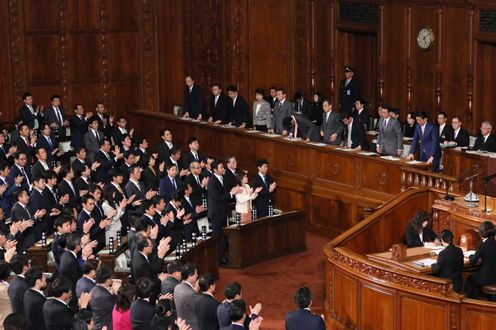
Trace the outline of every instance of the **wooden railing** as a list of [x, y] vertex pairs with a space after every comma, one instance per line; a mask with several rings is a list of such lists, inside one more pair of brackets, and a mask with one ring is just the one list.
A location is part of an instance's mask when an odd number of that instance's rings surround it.
[[403, 191], [411, 187], [430, 189], [441, 192], [445, 192], [447, 187], [450, 193], [459, 193], [459, 184], [452, 184], [457, 179], [454, 177], [433, 172], [409, 167], [401, 167], [401, 187]]

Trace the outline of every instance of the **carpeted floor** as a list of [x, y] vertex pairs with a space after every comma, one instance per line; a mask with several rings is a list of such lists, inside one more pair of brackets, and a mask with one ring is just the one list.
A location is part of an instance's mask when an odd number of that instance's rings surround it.
[[220, 278], [216, 286], [216, 296], [220, 301], [224, 300], [223, 289], [228, 282], [235, 281], [239, 282], [243, 288], [243, 297], [249, 306], [260, 302], [263, 306], [261, 314], [264, 319], [262, 326], [263, 330], [276, 329], [284, 329], [284, 319], [287, 312], [297, 309], [292, 296], [298, 287], [307, 286], [313, 291], [313, 300], [312, 311], [320, 315], [323, 311], [325, 289], [324, 278], [324, 255], [322, 248], [330, 240], [307, 232], [307, 252], [271, 260], [242, 270], [220, 269]]

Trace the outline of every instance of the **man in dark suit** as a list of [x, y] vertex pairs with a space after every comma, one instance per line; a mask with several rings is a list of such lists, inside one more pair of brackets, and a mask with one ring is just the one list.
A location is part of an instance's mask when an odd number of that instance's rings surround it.
[[13, 314], [14, 313], [18, 313], [25, 316], [24, 309], [23, 298], [26, 291], [29, 287], [25, 277], [26, 272], [30, 269], [31, 266], [28, 259], [24, 255], [20, 254], [15, 254], [10, 262], [10, 266], [12, 270], [17, 276], [10, 282], [8, 289], [8, 294], [10, 301]]
[[452, 126], [447, 122], [448, 118], [446, 113], [444, 112], [439, 112], [437, 116], [437, 123], [439, 135], [439, 143], [443, 143], [447, 142], [449, 137], [453, 135], [453, 130]]
[[226, 166], [224, 177], [224, 182], [226, 191], [230, 191], [233, 187], [237, 185], [237, 177], [236, 177], [239, 172], [237, 166], [237, 162], [235, 156], [232, 155], [225, 158], [225, 162]]
[[[27, 164], [27, 157], [26, 153], [22, 151], [19, 151], [14, 154], [14, 164], [11, 168], [7, 177], [6, 180], [9, 186], [16, 185], [21, 189], [28, 191], [31, 189], [31, 173]], [[17, 182], [21, 176], [23, 177], [22, 181], [18, 184]]]
[[162, 140], [159, 144], [157, 148], [158, 154], [158, 163], [165, 162], [168, 160], [171, 154], [171, 150], [175, 147], [179, 150], [179, 146], [175, 143], [173, 142], [173, 138], [172, 131], [169, 129], [162, 129], [160, 133]]
[[36, 135], [30, 131], [30, 129], [27, 124], [23, 123], [19, 125], [19, 138], [16, 142], [17, 150], [25, 153], [27, 157], [27, 162], [26, 164], [29, 168], [33, 164], [33, 160], [35, 152], [36, 141], [37, 139]]
[[212, 94], [210, 98], [209, 115], [208, 122], [218, 124], [225, 124], [229, 122], [228, 111], [228, 106], [231, 101], [222, 91], [220, 84], [213, 84], [211, 88]]
[[313, 314], [310, 310], [312, 303], [312, 293], [308, 287], [302, 287], [297, 290], [294, 297], [296, 303], [299, 309], [297, 311], [291, 312], [286, 315], [285, 324], [287, 330], [311, 329], [314, 330], [325, 330], [325, 323], [323, 317]]
[[91, 177], [91, 170], [89, 166], [88, 165], [84, 165], [84, 169], [80, 172], [78, 177], [74, 183], [75, 189], [80, 192], [83, 191], [88, 191], [91, 184], [93, 184]]
[[407, 160], [413, 160], [418, 145], [421, 140], [420, 153], [420, 160], [429, 164], [431, 164], [434, 172], [439, 172], [439, 169], [441, 154], [439, 143], [439, 135], [437, 127], [427, 121], [427, 116], [425, 112], [421, 111], [421, 112], [416, 113], [416, 118], [417, 124], [410, 149], [410, 153], [407, 158]]
[[22, 95], [22, 99], [24, 103], [19, 110], [20, 116], [23, 122], [27, 124], [30, 129], [38, 129], [40, 124], [43, 120], [43, 106], [38, 106], [34, 104], [32, 95], [28, 91]]
[[[48, 171], [54, 170], [52, 163], [48, 160], [48, 156], [46, 150], [43, 148], [38, 148], [36, 154], [37, 160], [33, 165], [31, 169], [31, 174], [33, 178], [36, 177], [45, 176]], [[60, 169], [58, 166], [55, 170], [59, 173]]]
[[7, 186], [6, 190], [3, 193], [0, 197], [0, 208], [2, 208], [4, 212], [6, 217], [10, 216], [11, 209], [14, 203], [14, 193], [20, 189], [21, 183], [25, 177], [21, 176], [14, 177], [13, 184], [10, 184], [7, 179], [9, 177], [10, 169], [7, 163], [0, 162], [0, 186]]
[[47, 236], [52, 234], [54, 229], [52, 216], [56, 216], [60, 214], [60, 211], [52, 210], [50, 201], [48, 197], [44, 193], [46, 186], [45, 178], [41, 176], [33, 178], [33, 183], [34, 187], [30, 195], [29, 200], [29, 209], [38, 211], [39, 210], [45, 210], [44, 215], [40, 217], [34, 227], [36, 237], [36, 241], [37, 240], [41, 239], [43, 231]]
[[339, 108], [341, 113], [346, 113], [350, 114], [353, 112], [355, 104], [359, 94], [358, 82], [353, 78], [355, 71], [351, 66], [345, 66], [345, 79], [341, 80], [340, 85], [339, 104]]
[[218, 253], [219, 251], [219, 261], [222, 265], [227, 263], [227, 259], [225, 255], [227, 251], [227, 237], [223, 234], [222, 229], [227, 226], [227, 221], [228, 203], [236, 193], [241, 192], [241, 187], [237, 186], [233, 188], [228, 192], [225, 187], [223, 176], [225, 172], [224, 166], [221, 162], [215, 161], [212, 163], [213, 175], [209, 180], [208, 185], [208, 218], [211, 220], [213, 228], [213, 234], [219, 238]]
[[253, 178], [251, 183], [251, 187], [255, 190], [260, 187], [263, 189], [258, 193], [258, 197], [253, 200], [253, 208], [257, 210], [257, 217], [265, 217], [269, 215], [269, 205], [274, 205], [273, 193], [277, 186], [277, 185], [271, 176], [267, 174], [268, 170], [268, 164], [267, 160], [263, 159], [259, 159], [256, 163], [258, 170], [258, 174]]
[[488, 121], [483, 121], [480, 129], [481, 133], [477, 138], [474, 144], [474, 150], [479, 150], [491, 152], [496, 152], [496, 137], [492, 133], [492, 124]]
[[325, 99], [322, 104], [324, 112], [322, 119], [322, 123], [320, 131], [320, 135], [324, 143], [334, 145], [340, 145], [342, 140], [342, 136], [344, 128], [340, 120], [340, 115], [334, 111], [331, 104], [329, 100]]
[[319, 141], [319, 135], [318, 130], [312, 122], [307, 118], [302, 115], [298, 114], [293, 115], [283, 119], [283, 124], [284, 130], [290, 138], [300, 138], [308, 142], [311, 141]]
[[116, 145], [121, 146], [124, 138], [124, 136], [128, 136], [132, 139], [133, 138], [134, 128], [131, 128], [129, 131], [127, 128], [127, 120], [124, 116], [119, 116], [118, 118], [117, 116], [116, 124], [113, 129], [112, 134], [113, 143]]
[[[189, 151], [183, 154], [182, 159], [182, 165], [184, 169], [188, 169], [191, 163], [191, 162], [196, 161], [200, 163], [201, 164], [205, 162], [206, 160], [205, 156], [199, 151], [200, 147], [198, 139], [196, 137], [192, 137], [188, 139], [188, 143]], [[180, 170], [179, 167], [178, 170]]]
[[[53, 299], [47, 299], [43, 306], [43, 313], [47, 330], [70, 330], [74, 329], [74, 311], [70, 308], [68, 304], [72, 296], [73, 288], [69, 280], [62, 278], [57, 278], [52, 285], [51, 291]], [[78, 314], [85, 312], [91, 299], [91, 295], [88, 293], [84, 293], [79, 300], [79, 310]]]
[[276, 94], [277, 100], [274, 106], [273, 117], [274, 129], [268, 130], [271, 132], [277, 134], [283, 134], [284, 130], [283, 119], [290, 116], [294, 113], [294, 107], [291, 101], [286, 98], [286, 91], [282, 88], [278, 88]]
[[142, 169], [136, 166], [132, 166], [130, 170], [130, 175], [129, 182], [126, 184], [125, 189], [127, 196], [131, 196], [135, 195], [135, 201], [142, 201], [151, 199], [152, 197], [156, 195], [156, 191], [148, 190], [150, 191], [145, 191], [144, 185], [140, 182], [141, 174]]
[[59, 196], [63, 196], [67, 194], [69, 195], [69, 201], [68, 203], [71, 207], [79, 209], [80, 205], [79, 204], [81, 197], [79, 192], [73, 183], [74, 176], [74, 172], [70, 166], [64, 166], [61, 171], [61, 175], [62, 179], [58, 186], [58, 192]]
[[4, 132], [0, 132], [0, 162], [4, 162], [10, 164], [8, 165], [12, 165], [14, 162], [13, 156], [16, 151], [17, 151], [17, 147], [16, 145], [12, 145], [5, 143], [6, 139]]
[[92, 297], [91, 302], [92, 318], [96, 329], [102, 329], [103, 327], [107, 327], [107, 329], [112, 329], [112, 313], [117, 297], [114, 293], [118, 291], [118, 287], [113, 287], [112, 272], [107, 267], [103, 266], [104, 267], [99, 267], [96, 273], [96, 278], [97, 284], [91, 291], [91, 295]]
[[104, 139], [98, 151], [95, 155], [95, 160], [101, 164], [96, 171], [95, 178], [95, 182], [110, 183], [109, 171], [113, 168], [117, 161], [123, 157], [123, 154], [120, 152], [118, 147], [115, 148], [113, 153], [111, 150], [111, 145], [110, 140]]
[[184, 218], [187, 219], [184, 223], [183, 229], [182, 231], [183, 237], [188, 242], [192, 240], [193, 232], [198, 237], [200, 234], [200, 232], [197, 221], [200, 217], [199, 214], [203, 213], [205, 209], [201, 203], [197, 205], [194, 204], [191, 198], [191, 195], [193, 191], [192, 185], [186, 182], [182, 186], [178, 192], [178, 193], [181, 198], [181, 206], [183, 207], [185, 214]]
[[202, 169], [200, 163], [196, 161], [190, 163], [190, 174], [186, 178], [185, 183], [190, 184], [193, 190], [190, 198], [194, 207], [199, 206], [197, 205], [202, 205], [204, 196], [205, 189], [208, 183], [208, 179], [202, 177]]
[[175, 260], [171, 262], [167, 265], [167, 269], [168, 275], [165, 279], [161, 284], [161, 294], [165, 294], [169, 293], [172, 294], [174, 293], [174, 289], [177, 285], [181, 283], [182, 278], [181, 275], [181, 271], [183, 266], [179, 260]]
[[84, 147], [84, 136], [88, 130], [88, 125], [87, 121], [93, 116], [93, 112], [87, 112], [85, 115], [85, 110], [81, 104], [76, 104], [73, 109], [74, 113], [70, 118], [69, 123], [71, 131], [71, 146], [75, 149], [82, 147]]
[[41, 267], [33, 266], [25, 273], [25, 279], [29, 288], [25, 292], [23, 298], [24, 314], [27, 325], [26, 329], [37, 329], [42, 330], [46, 329], [43, 313], [43, 309], [41, 308], [47, 299], [46, 298], [43, 291], [46, 287], [47, 283], [46, 278]]
[[355, 101], [355, 110], [353, 113], [353, 117], [360, 123], [364, 126], [365, 131], [369, 130], [370, 120], [370, 115], [366, 109], [365, 108], [366, 100], [362, 98], [360, 98]]
[[147, 277], [143, 277], [136, 280], [136, 299], [131, 303], [130, 312], [130, 316], [133, 330], [148, 330], [152, 328], [150, 324], [155, 314], [155, 309], [150, 300], [154, 290], [154, 282]]
[[[81, 241], [79, 236], [75, 233], [67, 234], [66, 241], [66, 251], [63, 252], [60, 259], [60, 263], [59, 272], [61, 276], [66, 278], [71, 281], [72, 288], [72, 292], [76, 293], [75, 292], [76, 284], [79, 279], [82, 275], [82, 270], [78, 263], [78, 259], [77, 255], [81, 250]], [[82, 257], [85, 258], [85, 256]]]
[[229, 85], [227, 89], [228, 96], [230, 97], [231, 101], [227, 103], [228, 118], [228, 122], [233, 126], [243, 128], [248, 127], [250, 123], [250, 119], [248, 115], [248, 105], [246, 101], [242, 96], [238, 94], [237, 86], [233, 85]]
[[95, 106], [95, 116], [98, 120], [99, 124], [99, 130], [104, 133], [104, 137], [108, 139], [111, 139], [111, 137], [113, 129], [113, 123], [114, 119], [112, 115], [107, 114], [107, 110], [104, 104], [100, 102], [97, 102]]
[[17, 201], [12, 208], [11, 213], [11, 220], [14, 222], [22, 221], [23, 226], [27, 226], [20, 236], [17, 246], [17, 252], [24, 252], [35, 243], [37, 239], [36, 235], [37, 231], [33, 226], [37, 226], [46, 212], [45, 210], [31, 210], [29, 204], [29, 196], [27, 190], [19, 189], [14, 195], [14, 197]]
[[152, 256], [153, 246], [151, 239], [142, 235], [138, 235], [135, 239], [136, 248], [133, 254], [131, 266], [132, 266], [131, 273], [132, 277], [135, 282], [142, 277], [148, 278], [154, 282], [156, 286], [154, 291], [160, 291], [160, 282], [157, 276], [158, 272], [162, 269], [164, 261], [163, 260], [168, 249], [168, 247], [163, 246], [158, 249], [156, 257]]
[[74, 294], [77, 296], [78, 300], [84, 292], [90, 292], [95, 287], [96, 283], [96, 274], [98, 266], [98, 261], [95, 259], [89, 259], [83, 264], [82, 269], [83, 276], [77, 281], [75, 290]]
[[185, 85], [184, 115], [184, 117], [196, 119], [201, 120], [205, 120], [207, 116], [204, 103], [202, 92], [200, 86], [196, 85], [192, 77], [188, 75], [185, 78], [186, 87]]
[[191, 224], [192, 220], [192, 214], [186, 214], [185, 209], [181, 205], [182, 196], [178, 193], [174, 194], [171, 200], [167, 204], [164, 211], [164, 214], [169, 215], [173, 215], [167, 223], [167, 229], [170, 233], [171, 238], [171, 242], [170, 244], [171, 250], [175, 249], [182, 241], [184, 237], [183, 232], [185, 226]]
[[177, 177], [177, 166], [173, 164], [167, 166], [167, 175], [160, 179], [159, 188], [160, 196], [162, 196], [167, 202], [171, 200], [173, 195], [175, 194], [178, 188], [180, 182], [176, 179]]
[[46, 150], [47, 154], [48, 161], [55, 161], [62, 153], [59, 152], [59, 144], [57, 140], [53, 135], [50, 126], [46, 123], [41, 124], [40, 134], [38, 136], [36, 143], [36, 150], [42, 148]]
[[380, 154], [395, 156], [401, 156], [403, 149], [403, 134], [402, 130], [401, 125], [398, 120], [392, 117], [391, 114], [390, 107], [384, 104], [380, 109], [380, 113], [381, 117], [378, 124], [378, 134], [377, 138], [376, 151]]
[[48, 124], [49, 124], [52, 129], [58, 131], [58, 137], [63, 139], [66, 135], [65, 131], [67, 126], [69, 126], [69, 121], [67, 120], [64, 107], [61, 104], [61, 99], [59, 95], [54, 94], [50, 97], [51, 105], [47, 107], [44, 111], [44, 116], [43, 121]]
[[206, 273], [200, 276], [199, 281], [199, 285], [201, 292], [202, 292], [197, 300], [196, 307], [196, 314], [200, 330], [215, 330], [219, 329], [219, 324], [217, 316], [217, 307], [220, 303], [214, 298], [215, 288], [215, 280], [212, 274]]
[[453, 116], [451, 123], [452, 127], [451, 135], [447, 136], [447, 141], [450, 142], [455, 142], [458, 147], [469, 147], [470, 139], [468, 132], [463, 128], [462, 129], [462, 125], [461, 118], [458, 116]]
[[54, 224], [55, 230], [56, 228], [51, 246], [51, 251], [53, 255], [55, 261], [56, 269], [58, 270], [60, 266], [60, 258], [64, 250], [65, 246], [65, 235], [62, 239], [62, 236], [73, 232], [71, 227], [73, 222], [72, 216], [60, 216], [55, 219]]
[[265, 99], [269, 104], [271, 109], [274, 109], [275, 104], [277, 100], [276, 93], [277, 95], [277, 90], [275, 86], [271, 86], [269, 89], [269, 95], [266, 96]]
[[436, 263], [432, 265], [432, 274], [439, 277], [450, 279], [453, 281], [453, 289], [457, 292], [461, 292], [463, 287], [462, 271], [464, 264], [464, 258], [463, 251], [458, 247], [453, 244], [453, 239], [454, 237], [452, 232], [448, 230], [443, 230], [440, 234], [441, 241], [445, 249], [439, 253]]
[[345, 145], [349, 148], [355, 149], [359, 148], [359, 150], [364, 150], [368, 149], [368, 143], [366, 139], [365, 130], [364, 126], [348, 113], [344, 113], [342, 116], [342, 121], [345, 126], [345, 130], [344, 137]]
[[[258, 318], [257, 314], [252, 314], [252, 318], [246, 315], [246, 304], [244, 300], [240, 298], [233, 301], [228, 304], [228, 314], [230, 322], [227, 326], [222, 326], [222, 322], [219, 322], [221, 327], [220, 330], [234, 330], [259, 329], [263, 318]], [[218, 309], [224, 306], [224, 304], [219, 304]]]
[[294, 95], [293, 100], [294, 104], [295, 112], [304, 116], [312, 122], [316, 119], [311, 117], [311, 105], [305, 98], [302, 94], [301, 92], [296, 92]]

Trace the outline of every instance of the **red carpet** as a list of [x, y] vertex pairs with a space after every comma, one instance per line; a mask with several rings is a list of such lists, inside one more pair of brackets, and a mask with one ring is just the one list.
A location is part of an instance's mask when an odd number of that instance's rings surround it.
[[325, 290], [324, 275], [324, 255], [322, 248], [330, 240], [307, 232], [307, 252], [276, 259], [253, 266], [242, 270], [220, 269], [220, 279], [216, 286], [216, 296], [221, 302], [224, 298], [223, 289], [228, 282], [237, 281], [242, 285], [244, 298], [249, 306], [260, 302], [263, 306], [261, 314], [264, 319], [262, 326], [263, 330], [274, 329], [284, 329], [284, 318], [286, 313], [296, 309], [293, 296], [297, 288], [307, 286], [313, 291], [313, 300], [312, 311], [320, 315], [323, 311]]

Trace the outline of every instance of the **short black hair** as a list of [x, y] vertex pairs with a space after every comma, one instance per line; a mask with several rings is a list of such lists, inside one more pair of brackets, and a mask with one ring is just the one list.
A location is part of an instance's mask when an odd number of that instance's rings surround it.
[[231, 321], [236, 322], [241, 320], [245, 314], [246, 310], [246, 304], [244, 300], [243, 299], [239, 299], [231, 302], [229, 306], [229, 314]]
[[70, 222], [69, 223], [73, 222], [72, 221], [72, 218], [67, 216], [60, 216], [55, 219], [54, 224], [55, 229], [59, 228], [57, 227], [62, 227], [64, 223]]
[[199, 279], [199, 285], [200, 289], [204, 292], [208, 290], [210, 286], [214, 284], [215, 282], [215, 278], [212, 274], [208, 273], [204, 273], [206, 274], [202, 274]]
[[494, 237], [495, 235], [495, 227], [493, 223], [489, 221], [484, 221], [484, 222], [480, 224], [479, 231], [481, 235], [483, 238], [487, 238]]
[[0, 263], [0, 281], [5, 281], [9, 277], [11, 270], [9, 263], [4, 260], [1, 260]]
[[225, 297], [230, 300], [234, 299], [236, 296], [241, 294], [241, 285], [237, 282], [232, 282], [227, 284], [224, 290]]
[[264, 165], [268, 165], [268, 161], [265, 159], [258, 159], [256, 162], [256, 166], [258, 167], [262, 167]]
[[222, 162], [215, 160], [214, 160], [211, 165], [212, 169], [212, 170], [216, 170], [217, 172], [219, 164], [223, 164]]
[[259, 94], [263, 96], [265, 95], [265, 92], [263, 88], [258, 88], [255, 90], [255, 94]]
[[18, 275], [22, 273], [24, 267], [29, 265], [29, 261], [24, 255], [20, 254], [15, 254], [12, 258], [10, 262], [10, 266], [13, 272]]
[[452, 244], [453, 242], [454, 236], [452, 232], [449, 230], [445, 229], [441, 231], [440, 236], [441, 240], [448, 244]]
[[50, 180], [55, 178], [56, 180], [58, 177], [58, 176], [56, 172], [52, 170], [48, 170], [48, 172], [47, 170], [44, 176], [46, 180]]
[[142, 277], [137, 280], [136, 285], [136, 296], [139, 298], [149, 298], [151, 295], [153, 290], [154, 284], [150, 279], [145, 277]]
[[172, 260], [167, 266], [167, 270], [168, 274], [172, 274], [177, 272], [181, 272], [182, 270], [183, 265], [182, 264], [179, 260]]
[[419, 117], [423, 119], [426, 119], [427, 117], [427, 113], [424, 111], [418, 111], [415, 113], [415, 117]]
[[17, 313], [10, 313], [4, 320], [2, 325], [4, 330], [24, 330], [25, 328], [25, 323], [26, 323], [24, 318], [21, 314]]
[[446, 112], [442, 111], [441, 110], [438, 114], [438, 116], [441, 115], [445, 117], [443, 118], [448, 118], [448, 116]]
[[189, 277], [194, 275], [198, 270], [196, 265], [193, 263], [186, 263], [182, 268], [181, 272], [181, 276], [183, 280], [185, 280]]
[[50, 101], [53, 102], [56, 98], [60, 99], [61, 98], [58, 94], [54, 94], [50, 96]]
[[58, 297], [62, 296], [63, 293], [66, 293], [72, 291], [72, 283], [67, 278], [63, 277], [58, 277], [60, 278], [55, 279], [53, 283], [52, 284], [51, 291], [51, 295], [54, 297]]
[[23, 101], [27, 99], [29, 97], [33, 95], [29, 92], [24, 92], [26, 93], [23, 93], [21, 97]]
[[96, 271], [98, 267], [98, 261], [95, 259], [89, 259], [87, 260], [86, 260], [82, 267], [82, 270], [83, 274], [87, 275], [88, 274], [92, 271], [94, 270]]
[[67, 235], [66, 240], [66, 248], [71, 251], [73, 251], [81, 242], [80, 236], [75, 233], [71, 233]]
[[194, 137], [190, 137], [187, 142], [188, 145], [192, 144], [194, 142], [199, 140], [197, 138], [193, 136]]
[[143, 235], [137, 235], [135, 238], [135, 242], [137, 250], [141, 253], [144, 249], [145, 248], [149, 246], [149, 238]]
[[300, 287], [296, 292], [294, 296], [294, 299], [297, 306], [302, 309], [307, 308], [310, 304], [312, 300], [312, 294], [311, 290], [307, 287]]
[[43, 271], [40, 267], [36, 266], [33, 266], [27, 271], [25, 275], [25, 279], [29, 288], [34, 287], [36, 283], [36, 280], [41, 279], [42, 279], [43, 275]]
[[104, 266], [100, 267], [99, 267], [96, 272], [96, 282], [99, 284], [105, 283], [108, 280], [112, 278], [112, 271], [108, 268]]
[[228, 91], [226, 92], [237, 92], [238, 90], [236, 85], [229, 85], [226, 90]]

